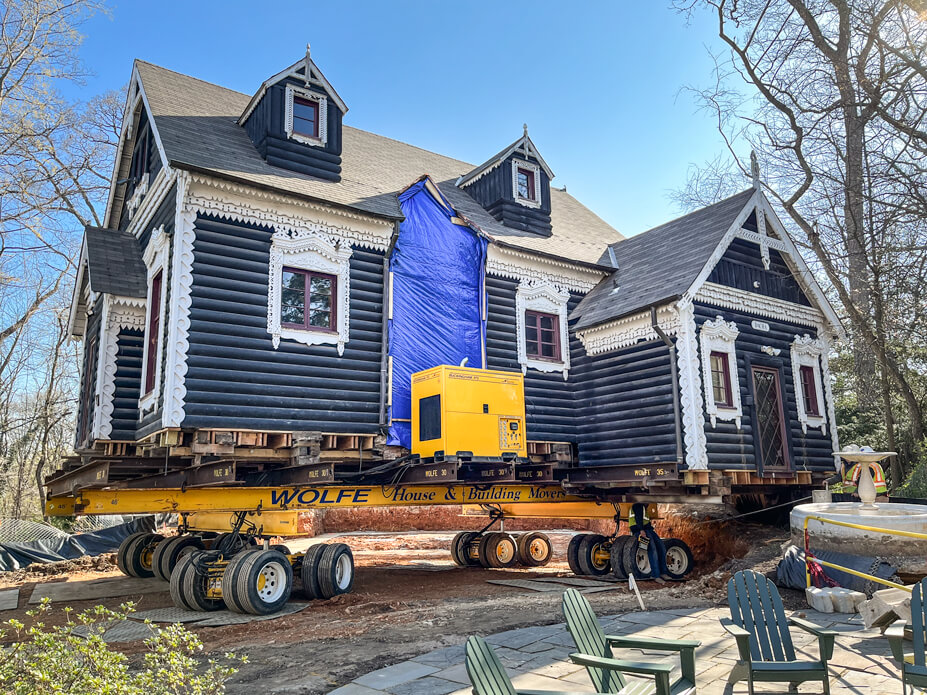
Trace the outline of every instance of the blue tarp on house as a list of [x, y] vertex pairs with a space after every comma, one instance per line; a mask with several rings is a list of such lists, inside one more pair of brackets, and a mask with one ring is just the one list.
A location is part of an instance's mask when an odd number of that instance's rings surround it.
[[391, 365], [391, 398], [389, 444], [411, 447], [411, 374], [443, 364], [458, 365], [466, 358], [469, 367], [484, 367], [485, 324], [484, 287], [487, 240], [468, 226], [452, 221], [455, 211], [430, 180], [423, 179], [400, 194], [399, 199], [404, 216], [390, 262], [392, 276], [391, 315], [389, 322], [389, 354]]

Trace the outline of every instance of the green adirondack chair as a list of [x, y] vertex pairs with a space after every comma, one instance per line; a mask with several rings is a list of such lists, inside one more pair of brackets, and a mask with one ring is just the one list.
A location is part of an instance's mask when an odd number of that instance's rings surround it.
[[[671, 640], [623, 636], [606, 635], [587, 599], [575, 589], [568, 589], [563, 596], [563, 609], [569, 631], [579, 652], [570, 655], [572, 662], [585, 666], [594, 686], [599, 692], [620, 695], [684, 695], [695, 692], [695, 648], [701, 643], [691, 640]], [[681, 677], [670, 683], [672, 664], [639, 662], [615, 659], [612, 653], [612, 648], [626, 648], [658, 650], [680, 653]], [[647, 676], [653, 679], [626, 681], [624, 674]]]
[[[797, 618], [786, 619], [781, 598], [775, 585], [763, 575], [751, 570], [736, 572], [728, 583], [727, 590], [731, 619], [721, 619], [721, 624], [736, 640], [740, 659], [728, 679], [729, 683], [747, 679], [749, 694], [753, 695], [753, 682], [788, 682], [792, 688], [805, 681], [822, 681], [825, 695], [830, 693], [827, 663], [832, 656], [837, 632], [821, 628], [808, 621]], [[820, 661], [797, 661], [789, 629], [791, 624], [818, 637]]]
[[[907, 695], [909, 685], [913, 689], [927, 690], [927, 657], [925, 653], [927, 622], [927, 607], [924, 602], [924, 598], [927, 593], [927, 578], [913, 586], [911, 601], [911, 623], [906, 626], [905, 621], [897, 621], [888, 628], [885, 633], [889, 640], [894, 658], [900, 663], [902, 674], [903, 694]], [[910, 628], [912, 632], [913, 651], [909, 654], [904, 653], [904, 632], [906, 627]]]
[[588, 693], [583, 694], [572, 692], [523, 690], [516, 690], [497, 656], [489, 644], [483, 638], [476, 636], [471, 636], [467, 641], [465, 649], [466, 657], [466, 669], [472, 685], [474, 695], [591, 695]]

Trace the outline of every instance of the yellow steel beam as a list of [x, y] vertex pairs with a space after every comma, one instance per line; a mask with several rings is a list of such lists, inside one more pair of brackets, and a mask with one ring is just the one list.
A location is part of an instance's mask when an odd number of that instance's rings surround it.
[[158, 513], [163, 512], [222, 512], [256, 510], [291, 510], [325, 508], [360, 508], [364, 507], [480, 504], [526, 504], [546, 502], [584, 502], [582, 498], [567, 493], [557, 484], [525, 484], [469, 485], [452, 484], [431, 486], [318, 486], [302, 488], [286, 487], [163, 489], [90, 489], [81, 491], [74, 496], [53, 497], [46, 502], [46, 513], [51, 516]]
[[[598, 518], [612, 519], [616, 513], [615, 505], [611, 503], [585, 500], [578, 501], [542, 502], [513, 504], [503, 503], [496, 506], [507, 516], [525, 518], [589, 519]], [[465, 505], [463, 509], [463, 515], [485, 516], [485, 511], [481, 506], [471, 505]], [[632, 503], [623, 503], [616, 503], [620, 511], [621, 519], [627, 520]], [[648, 504], [648, 515], [650, 519], [658, 519], [657, 504]]]

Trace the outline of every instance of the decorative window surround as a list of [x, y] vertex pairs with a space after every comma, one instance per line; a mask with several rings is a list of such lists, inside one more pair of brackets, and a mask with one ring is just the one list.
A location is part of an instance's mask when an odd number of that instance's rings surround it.
[[[820, 428], [822, 434], [826, 434], [826, 428], [827, 420], [825, 406], [825, 393], [820, 359], [826, 348], [826, 344], [822, 341], [806, 334], [802, 336], [796, 335], [790, 349], [793, 385], [798, 416], [803, 432], [807, 433], [809, 427]], [[808, 366], [813, 370], [816, 396], [819, 415], [806, 414], [800, 379], [800, 370], [801, 366]]]
[[[159, 357], [163, 350], [166, 299], [167, 293], [164, 286], [167, 276], [170, 247], [170, 237], [165, 234], [163, 225], [153, 231], [143, 257], [147, 270], [147, 290], [144, 348], [143, 352], [141, 386], [143, 391], [148, 377], [148, 354], [150, 341], [147, 333], [151, 312], [158, 311], [161, 318], [158, 324], [157, 351], [154, 361], [155, 367], [154, 386], [150, 392], [141, 395], [139, 402], [140, 418], [142, 413], [152, 410], [157, 403], [160, 395], [160, 387], [162, 368], [162, 361]], [[152, 306], [150, 301], [152, 294], [152, 281], [160, 270], [162, 274], [162, 288], [158, 307]]]
[[[302, 143], [314, 146], [325, 146], [327, 142], [327, 97], [317, 92], [299, 88], [289, 83], [286, 87], [285, 106], [285, 130], [287, 137]], [[293, 124], [293, 103], [294, 96], [314, 102], [318, 105], [318, 137], [313, 137], [294, 131]]]
[[[273, 346], [277, 350], [281, 337], [309, 345], [335, 344], [339, 355], [343, 354], [345, 345], [349, 339], [350, 258], [353, 251], [349, 244], [339, 243], [314, 231], [305, 230], [301, 232], [278, 232], [273, 235], [270, 250], [267, 331], [272, 337]], [[337, 316], [335, 320], [336, 331], [325, 331], [294, 328], [281, 325], [281, 300], [282, 272], [284, 266], [328, 274], [336, 277], [337, 298], [335, 305]]]
[[[570, 364], [567, 305], [570, 297], [569, 292], [558, 289], [546, 281], [521, 281], [516, 292], [516, 323], [518, 360], [524, 374], [529, 368], [544, 372], [562, 372], [564, 380], [568, 379]], [[533, 311], [557, 315], [558, 319], [560, 354], [560, 360], [545, 360], [527, 356], [525, 333], [525, 311]]]
[[[705, 409], [709, 417], [712, 427], [716, 426], [718, 420], [734, 421], [740, 430], [743, 417], [740, 388], [738, 377], [735, 343], [739, 330], [734, 322], [726, 322], [720, 314], [715, 320], [709, 320], [702, 324], [699, 333], [704, 390], [706, 402]], [[710, 361], [712, 352], [724, 353], [728, 356], [727, 363], [731, 389], [732, 403], [729, 408], [715, 404]]]
[[147, 171], [141, 178], [138, 184], [135, 188], [132, 195], [126, 205], [126, 209], [129, 219], [132, 219], [140, 204], [145, 195], [148, 191], [150, 177]]
[[[831, 423], [836, 423], [835, 404], [832, 389], [834, 380], [829, 371], [829, 357], [831, 346], [829, 341], [824, 338], [818, 338], [821, 344], [822, 350], [820, 357], [821, 359], [821, 374], [824, 390], [824, 396], [826, 404], [826, 411]], [[838, 433], [838, 428], [835, 426], [830, 427], [832, 446], [832, 451], [836, 452], [841, 450]], [[840, 465], [838, 457], [835, 457], [835, 469], [839, 470]]]
[[[644, 340], [652, 340], [660, 338], [653, 329], [651, 315], [649, 311], [629, 316], [577, 332], [577, 336], [589, 356], [623, 348]], [[657, 323], [667, 335], [673, 335], [679, 330], [679, 313], [669, 304], [657, 310]]]
[[676, 341], [677, 360], [686, 460], [689, 470], [704, 470], [708, 468], [707, 444], [705, 434], [705, 420], [703, 412], [701, 380], [693, 303], [681, 300], [676, 307], [679, 322]]
[[490, 243], [487, 252], [487, 273], [494, 276], [530, 282], [545, 282], [558, 290], [587, 293], [605, 276], [603, 272], [568, 263], [544, 258], [534, 255], [529, 251], [516, 250]]
[[704, 303], [742, 311], [745, 313], [763, 316], [818, 328], [825, 325], [825, 318], [822, 312], [814, 308], [781, 300], [750, 292], [713, 283], [706, 282], [695, 295], [695, 300]]
[[114, 409], [116, 363], [119, 331], [124, 328], [145, 331], [145, 314], [146, 299], [105, 295], [102, 309], [100, 349], [98, 353], [98, 369], [96, 383], [94, 422], [92, 426], [92, 439], [108, 439], [112, 431], [112, 413]]
[[[512, 194], [515, 202], [521, 205], [532, 208], [541, 208], [541, 191], [540, 166], [524, 160], [514, 159], [511, 164], [512, 170]], [[521, 198], [518, 193], [518, 172], [520, 168], [532, 173], [533, 195], [531, 199]]]

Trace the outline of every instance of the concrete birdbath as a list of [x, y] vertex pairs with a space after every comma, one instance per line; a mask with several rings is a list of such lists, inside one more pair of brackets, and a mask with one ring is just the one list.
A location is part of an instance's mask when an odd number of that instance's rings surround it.
[[[895, 452], [878, 452], [853, 448], [834, 453], [849, 462], [863, 464], [857, 490], [861, 502], [815, 503], [795, 506], [790, 515], [791, 541], [799, 547], [804, 547], [804, 521], [809, 516], [882, 529], [927, 534], [927, 505], [888, 503], [875, 504], [876, 492], [869, 464], [878, 463], [892, 456]], [[915, 574], [927, 571], [927, 540], [823, 523], [813, 519], [808, 524], [811, 550], [828, 550], [869, 557], [880, 557], [891, 563], [900, 571]]]

